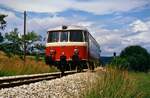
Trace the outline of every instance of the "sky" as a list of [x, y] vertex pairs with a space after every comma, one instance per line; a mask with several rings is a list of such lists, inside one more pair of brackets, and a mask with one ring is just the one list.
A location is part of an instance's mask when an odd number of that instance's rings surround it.
[[27, 10], [27, 30], [28, 32], [32, 31], [36, 32], [44, 37], [45, 36], [48, 29], [62, 25], [74, 25], [85, 26], [90, 32], [97, 41], [99, 44], [101, 48], [101, 55], [104, 56], [112, 56], [114, 52], [116, 52], [118, 56], [122, 50], [126, 47], [130, 45], [140, 45], [145, 48], [150, 52], [150, 0], [0, 0], [0, 14], [4, 14], [8, 15], [5, 20], [7, 21], [7, 26], [4, 31], [0, 31], [4, 34], [4, 33], [12, 31], [14, 28], [18, 28], [20, 33], [23, 34], [23, 12]]

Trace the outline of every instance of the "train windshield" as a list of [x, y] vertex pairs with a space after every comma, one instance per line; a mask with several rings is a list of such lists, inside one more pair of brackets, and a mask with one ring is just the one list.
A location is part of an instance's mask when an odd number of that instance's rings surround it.
[[59, 32], [49, 32], [48, 38], [48, 42], [58, 42], [59, 40]]
[[70, 41], [73, 42], [83, 42], [84, 40], [83, 35], [83, 31], [79, 30], [72, 30], [70, 31], [53, 31], [52, 33], [52, 31], [48, 33], [48, 38], [47, 42], [60, 42], [58, 41], [63, 42], [68, 42], [68, 37]]
[[65, 32], [61, 32], [60, 41], [63, 42], [67, 42], [68, 40], [68, 32], [67, 31]]
[[70, 31], [70, 41], [73, 42], [83, 42], [83, 34], [81, 30], [77, 30], [79, 31]]

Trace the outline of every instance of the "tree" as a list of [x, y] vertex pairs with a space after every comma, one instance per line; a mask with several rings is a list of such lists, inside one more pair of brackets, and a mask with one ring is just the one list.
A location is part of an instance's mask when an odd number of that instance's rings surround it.
[[25, 38], [26, 46], [27, 48], [31, 48], [30, 47], [34, 42], [39, 41], [41, 40], [41, 36], [36, 33], [33, 31], [29, 32], [25, 35], [27, 36], [22, 35], [22, 40], [24, 40]]
[[13, 43], [17, 43], [21, 41], [21, 38], [19, 37], [19, 33], [17, 28], [14, 28], [14, 30], [10, 32], [5, 34], [5, 38], [9, 41]]
[[32, 43], [41, 39], [41, 36], [40, 35], [36, 35], [38, 34], [33, 31], [29, 32], [28, 32], [24, 38], [24, 34], [22, 37], [24, 39], [25, 38], [27, 44], [32, 44]]
[[[3, 30], [4, 30], [4, 29], [6, 26], [6, 21], [3, 19], [7, 16], [5, 15], [0, 14], [0, 29]], [[3, 42], [4, 38], [1, 33], [0, 31], [0, 43]]]
[[150, 66], [150, 56], [146, 49], [145, 49], [140, 46], [136, 46], [138, 45], [134, 46], [131, 46], [127, 47], [121, 52], [120, 57], [122, 58], [126, 58], [126, 59], [129, 63], [129, 69], [136, 71], [142, 71], [147, 72], [149, 70]]
[[4, 38], [1, 33], [0, 31], [0, 43], [3, 42]]
[[10, 48], [6, 48], [5, 51], [10, 53], [13, 54], [21, 54], [22, 50], [21, 52], [22, 43], [22, 39], [19, 37], [19, 33], [17, 28], [14, 28], [14, 30], [10, 32], [5, 34], [5, 38], [9, 41], [8, 42], [4, 44], [6, 44], [9, 46], [6, 46]]
[[0, 48], [2, 50], [10, 56], [12, 55], [10, 54], [14, 54], [22, 56], [23, 52], [24, 45], [24, 41], [25, 39], [26, 46], [29, 47], [30, 47], [30, 45], [36, 41], [40, 40], [41, 36], [36, 34], [34, 31], [30, 32], [27, 33], [26, 36], [22, 35], [20, 35], [17, 28], [14, 28], [14, 30], [10, 32], [5, 34], [5, 37], [7, 41], [8, 42], [4, 43], [2, 48]]
[[3, 30], [6, 26], [6, 21], [3, 19], [8, 16], [6, 15], [0, 14], [0, 29], [2, 29]]

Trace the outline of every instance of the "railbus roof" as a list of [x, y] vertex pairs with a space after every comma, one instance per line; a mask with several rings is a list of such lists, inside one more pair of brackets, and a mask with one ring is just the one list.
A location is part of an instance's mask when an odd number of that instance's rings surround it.
[[55, 28], [51, 28], [47, 30], [50, 31], [54, 31], [67, 30], [86, 30], [87, 32], [87, 29], [86, 28], [82, 26], [70, 25], [62, 25], [64, 26], [59, 26]]

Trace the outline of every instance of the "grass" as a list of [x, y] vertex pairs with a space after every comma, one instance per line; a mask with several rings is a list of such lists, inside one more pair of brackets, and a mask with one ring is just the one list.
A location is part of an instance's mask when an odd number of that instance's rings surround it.
[[6, 76], [17, 75], [30, 74], [45, 73], [59, 71], [54, 67], [50, 67], [43, 62], [45, 61], [39, 60], [41, 61], [37, 61], [33, 58], [32, 60], [31, 57], [27, 57], [25, 66], [23, 60], [18, 57], [19, 56], [14, 56], [10, 58], [5, 55], [6, 54], [0, 51], [0, 76]]
[[[144, 74], [138, 73], [139, 74], [133, 73], [128, 73], [128, 71], [123, 71], [112, 69], [107, 69], [106, 73], [105, 73], [96, 79], [94, 84], [89, 85], [88, 89], [84, 95], [83, 98], [150, 98], [149, 93], [150, 95], [149, 88], [150, 88], [149, 83], [150, 81], [149, 76], [146, 75], [148, 74]], [[149, 86], [148, 88], [145, 86]], [[142, 78], [144, 80], [141, 80]], [[138, 80], [139, 78], [140, 80]]]
[[144, 94], [143, 98], [150, 98], [150, 73], [146, 73], [138, 72], [134, 73], [136, 72], [130, 72], [129, 75], [138, 82], [137, 83], [138, 88], [136, 89], [138, 89], [144, 93]]

